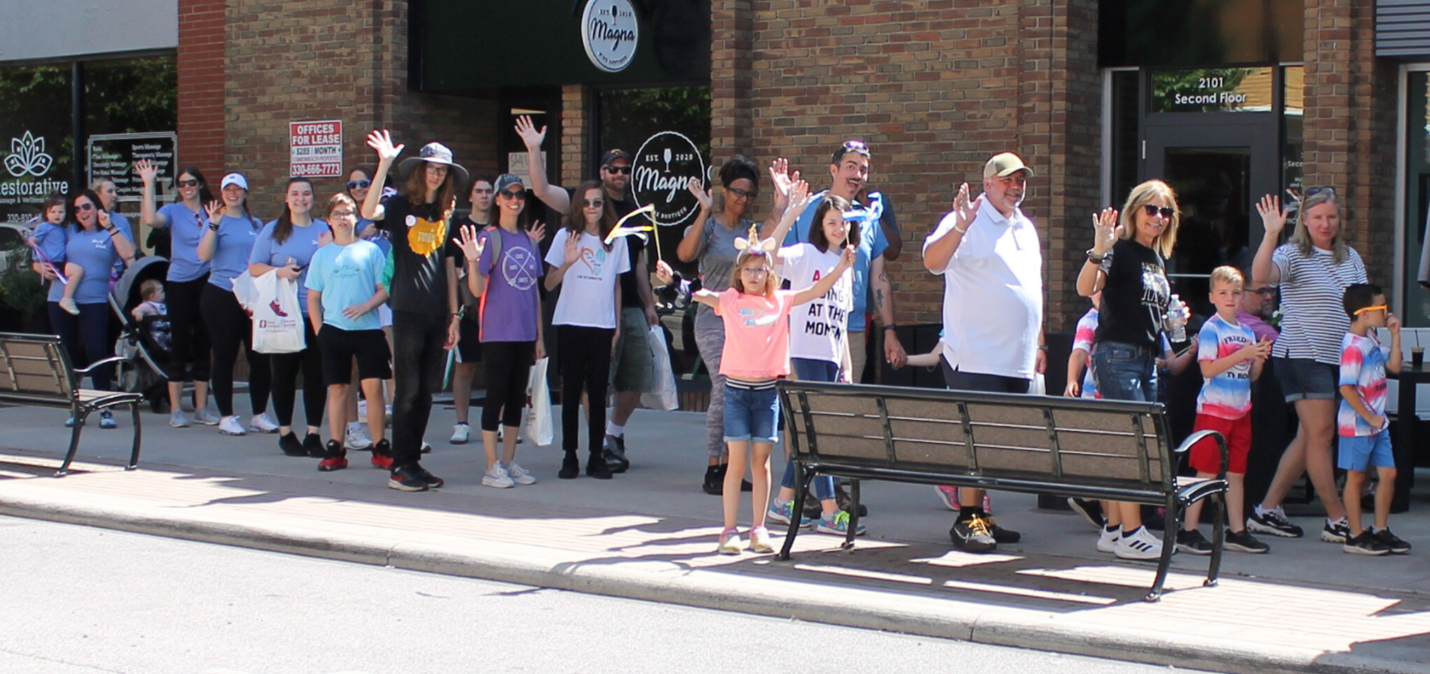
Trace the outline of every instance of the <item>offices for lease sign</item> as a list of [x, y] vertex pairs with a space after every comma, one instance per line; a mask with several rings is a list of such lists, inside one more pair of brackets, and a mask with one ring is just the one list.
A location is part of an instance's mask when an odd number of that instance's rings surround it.
[[315, 178], [324, 177], [341, 177], [343, 160], [342, 139], [342, 122], [338, 120], [304, 121], [290, 123], [290, 176]]

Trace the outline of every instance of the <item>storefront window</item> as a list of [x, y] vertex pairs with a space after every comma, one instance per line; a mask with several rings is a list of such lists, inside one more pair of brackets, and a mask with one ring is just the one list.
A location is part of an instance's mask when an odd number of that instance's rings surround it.
[[1403, 319], [1408, 326], [1419, 327], [1430, 326], [1430, 291], [1421, 284], [1422, 280], [1430, 279], [1430, 266], [1425, 254], [1427, 219], [1430, 214], [1430, 105], [1426, 102], [1430, 93], [1430, 72], [1408, 72], [1406, 111], [1405, 215], [1404, 268], [1405, 307]]
[[1284, 141], [1282, 153], [1282, 186], [1299, 194], [1302, 188], [1303, 162], [1302, 153], [1303, 141], [1304, 87], [1304, 68], [1300, 66], [1283, 67], [1283, 127]]
[[165, 131], [177, 130], [177, 65], [174, 56], [85, 63], [84, 72], [85, 94], [84, 102], [85, 131], [88, 135]]
[[21, 222], [38, 213], [50, 192], [68, 192], [73, 175], [73, 161], [71, 67], [67, 65], [0, 68], [0, 155], [3, 159], [3, 169], [0, 173], [0, 221]]

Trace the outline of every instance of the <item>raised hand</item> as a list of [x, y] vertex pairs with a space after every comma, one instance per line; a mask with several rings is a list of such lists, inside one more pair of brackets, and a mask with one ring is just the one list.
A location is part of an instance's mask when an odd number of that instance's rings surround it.
[[657, 278], [663, 286], [668, 286], [674, 282], [674, 274], [673, 270], [665, 260], [658, 259], [656, 263], [655, 274]]
[[1124, 233], [1125, 227], [1119, 224], [1119, 212], [1115, 209], [1109, 207], [1093, 215], [1095, 233], [1094, 248], [1094, 254], [1100, 256], [1107, 252]]
[[569, 235], [564, 246], [564, 255], [565, 265], [570, 266], [580, 259], [581, 254], [579, 244], [580, 234], [575, 235]]
[[225, 205], [221, 201], [215, 200], [205, 205], [204, 209], [208, 217], [210, 224], [215, 225], [220, 224], [223, 214], [226, 209]]
[[526, 233], [529, 238], [535, 242], [539, 242], [543, 240], [545, 235], [545, 225], [541, 222], [536, 222]]
[[712, 190], [703, 188], [702, 179], [693, 177], [688, 180], [687, 188], [691, 194], [695, 196], [702, 210], [707, 212], [711, 210], [713, 201], [712, 194]]
[[517, 118], [515, 125], [515, 129], [525, 144], [528, 148], [539, 148], [544, 140], [547, 131], [547, 127], [543, 126], [540, 130], [536, 130], [529, 116], [523, 115]]
[[459, 245], [466, 259], [470, 263], [474, 263], [479, 260], [485, 248], [486, 241], [478, 239], [478, 232], [477, 228], [471, 225], [465, 225], [460, 230], [461, 238]]
[[967, 183], [963, 183], [956, 194], [953, 204], [953, 212], [955, 216], [954, 226], [962, 231], [966, 231], [970, 224], [975, 219], [982, 204], [983, 195], [979, 195], [976, 199], [970, 200], [970, 191]]
[[853, 243], [845, 246], [840, 256], [840, 260], [837, 266], [842, 269], [846, 270], [852, 266], [855, 260], [856, 249]]
[[796, 177], [791, 183], [788, 192], [789, 205], [786, 212], [802, 213], [812, 200], [808, 183]]
[[1290, 212], [1290, 208], [1283, 209], [1279, 198], [1271, 195], [1264, 195], [1257, 205], [1257, 210], [1263, 221], [1266, 236], [1279, 236], [1284, 228]]
[[769, 167], [769, 171], [772, 183], [778, 196], [783, 198], [788, 196], [790, 188], [794, 181], [798, 180], [798, 170], [792, 177], [789, 173], [789, 163], [786, 157], [778, 157], [772, 161]]
[[406, 145], [393, 145], [390, 134], [387, 130], [374, 130], [367, 135], [367, 145], [376, 151], [381, 163], [392, 163], [400, 154]]
[[154, 180], [158, 173], [158, 169], [151, 160], [146, 159], [142, 159], [135, 162], [135, 171], [145, 185], [152, 185]]

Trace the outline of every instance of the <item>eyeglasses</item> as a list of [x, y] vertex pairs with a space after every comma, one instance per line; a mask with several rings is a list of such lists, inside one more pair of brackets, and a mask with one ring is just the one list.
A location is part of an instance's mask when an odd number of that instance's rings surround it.
[[1388, 305], [1373, 305], [1356, 310], [1353, 314], [1356, 316], [1366, 313], [1378, 311], [1383, 311], [1388, 310]]
[[591, 200], [583, 199], [582, 201], [584, 208], [603, 208], [605, 202], [601, 199]]
[[474, 194], [493, 194], [494, 192], [493, 188], [487, 187], [489, 188], [474, 188], [473, 191]]
[[758, 195], [758, 191], [749, 191], [737, 188], [729, 187], [724, 188], [736, 197], [745, 200], [754, 200]]
[[741, 268], [740, 270], [742, 274], [747, 274], [753, 276], [762, 276], [768, 274], [768, 269], [764, 268]]
[[609, 173], [618, 174], [629, 174], [631, 171], [631, 166], [627, 165], [628, 166], [606, 166], [602, 168]]
[[513, 199], [522, 200], [526, 200], [526, 193], [523, 191], [504, 191], [500, 195]]
[[330, 213], [330, 218], [349, 217], [356, 217], [356, 213], [351, 210], [336, 210]]
[[91, 203], [86, 202], [74, 204], [77, 211], [86, 212], [94, 209], [96, 207]]
[[1174, 216], [1176, 212], [1173, 208], [1163, 207], [1159, 207], [1152, 204], [1145, 204], [1143, 207], [1148, 217], [1154, 217], [1160, 214], [1165, 219], [1169, 220]]
[[195, 187], [199, 185], [200, 181], [196, 179], [189, 179], [185, 180], [177, 180], [175, 184], [179, 187]]
[[347, 182], [347, 186], [348, 190], [367, 189], [371, 184], [371, 180], [364, 179], [362, 180], [351, 180]]
[[448, 166], [441, 164], [436, 164], [428, 161], [426, 167], [426, 172], [431, 173], [440, 173], [444, 174], [448, 172]]

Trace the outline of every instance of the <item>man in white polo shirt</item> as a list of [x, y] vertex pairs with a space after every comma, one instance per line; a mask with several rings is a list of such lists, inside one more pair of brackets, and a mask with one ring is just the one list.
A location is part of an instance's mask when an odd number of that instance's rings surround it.
[[[943, 308], [942, 369], [949, 389], [1027, 394], [1035, 374], [1045, 371], [1046, 357], [1042, 339], [1043, 301], [1042, 257], [1038, 235], [1032, 223], [1019, 208], [1032, 172], [1015, 153], [1004, 153], [991, 157], [984, 169], [983, 194], [971, 201], [967, 183], [961, 186], [951, 210], [925, 242], [922, 256], [927, 269], [946, 278]], [[1018, 542], [1020, 534], [997, 526], [983, 510], [983, 490], [961, 489], [959, 516], [950, 533], [954, 546], [968, 551], [992, 551], [998, 542]]]

